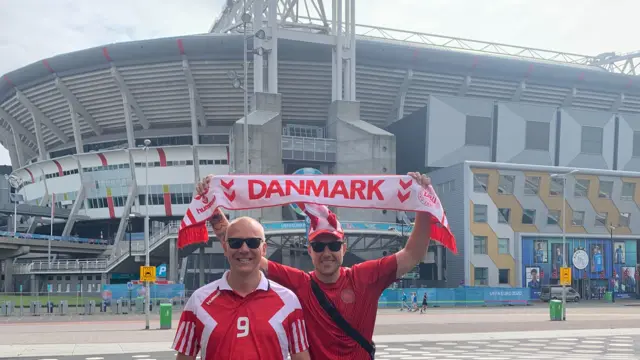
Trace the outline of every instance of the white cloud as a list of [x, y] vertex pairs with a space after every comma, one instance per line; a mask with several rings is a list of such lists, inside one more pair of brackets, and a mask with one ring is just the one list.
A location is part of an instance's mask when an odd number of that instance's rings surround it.
[[[357, 0], [357, 23], [366, 24], [496, 42], [594, 55], [611, 51], [627, 52], [638, 50], [632, 28], [640, 9], [640, 2], [629, 0], [561, 0]], [[207, 32], [222, 8], [224, 0], [159, 1], [145, 0], [80, 1], [72, 0], [0, 0], [0, 55], [0, 74], [55, 55], [110, 43]], [[8, 152], [0, 147], [0, 164], [10, 164]]]

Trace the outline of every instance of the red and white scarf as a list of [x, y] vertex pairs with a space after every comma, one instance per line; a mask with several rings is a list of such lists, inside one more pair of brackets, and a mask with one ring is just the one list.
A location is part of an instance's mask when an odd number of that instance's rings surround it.
[[432, 215], [431, 238], [439, 242], [455, 253], [457, 252], [456, 241], [450, 230], [443, 207], [431, 185], [427, 189], [416, 183], [410, 176], [356, 175], [221, 175], [212, 177], [207, 194], [194, 197], [180, 226], [178, 238], [178, 247], [182, 248], [193, 243], [207, 242], [209, 238], [206, 222], [213, 214], [217, 206], [230, 210], [244, 210], [285, 205], [293, 203], [307, 203], [348, 208], [381, 209], [415, 212], [426, 212]]

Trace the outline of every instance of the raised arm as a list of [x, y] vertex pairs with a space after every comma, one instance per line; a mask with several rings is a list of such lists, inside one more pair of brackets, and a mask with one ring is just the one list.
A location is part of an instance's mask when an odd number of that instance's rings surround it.
[[[417, 212], [413, 229], [404, 248], [395, 254], [397, 263], [396, 277], [400, 278], [415, 267], [425, 256], [429, 247], [431, 231], [432, 217], [429, 213]], [[430, 178], [419, 173], [409, 173], [410, 176], [423, 187], [426, 188], [431, 184]]]

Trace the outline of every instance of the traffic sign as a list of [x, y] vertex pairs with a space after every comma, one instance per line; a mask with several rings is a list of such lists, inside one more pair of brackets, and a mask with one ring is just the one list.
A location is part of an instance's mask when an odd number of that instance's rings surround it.
[[155, 282], [156, 280], [156, 267], [154, 266], [141, 266], [140, 269], [140, 281], [149, 282]]
[[562, 267], [560, 270], [560, 284], [566, 286], [570, 286], [572, 281], [571, 267]]
[[130, 280], [128, 283], [127, 281], [127, 288], [130, 292], [133, 288], [133, 284]]

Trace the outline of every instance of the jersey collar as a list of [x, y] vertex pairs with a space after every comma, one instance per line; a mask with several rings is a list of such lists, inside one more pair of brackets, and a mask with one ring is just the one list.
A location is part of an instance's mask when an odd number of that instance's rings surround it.
[[[222, 276], [219, 281], [218, 288], [220, 290], [224, 290], [233, 291], [233, 290], [230, 286], [227, 280], [227, 277], [230, 271], [231, 270], [226, 270]], [[259, 290], [268, 291], [270, 287], [269, 281], [268, 280], [260, 270], [261, 278], [261, 279], [256, 290]]]

